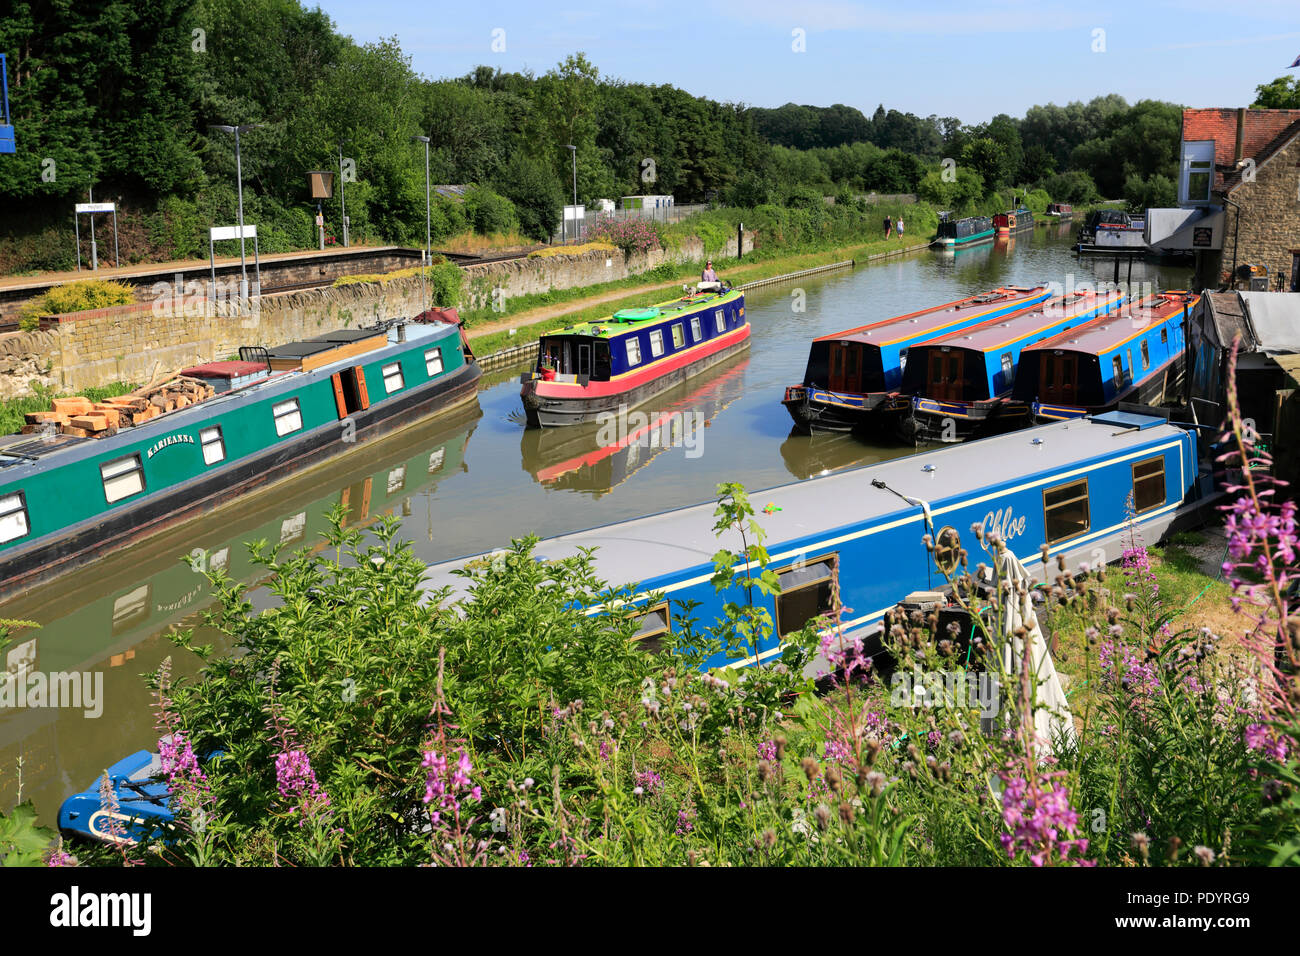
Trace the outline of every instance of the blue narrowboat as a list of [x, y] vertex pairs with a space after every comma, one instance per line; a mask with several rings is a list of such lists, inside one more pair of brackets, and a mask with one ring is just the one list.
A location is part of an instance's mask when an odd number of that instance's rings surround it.
[[932, 337], [1023, 312], [1048, 300], [1050, 293], [1045, 285], [1031, 288], [1009, 286], [813, 339], [802, 384], [786, 388], [783, 403], [801, 434], [816, 431], [848, 431], [889, 417], [888, 413], [896, 411], [894, 393], [900, 385], [908, 347]]
[[1180, 397], [1184, 371], [1184, 330], [1189, 315], [1200, 297], [1182, 290], [1156, 294], [1079, 327], [1030, 346], [1021, 353], [1012, 399], [1030, 405], [1035, 421], [1055, 421], [1116, 408], [1122, 403], [1157, 406]]
[[898, 418], [899, 431], [904, 440], [953, 442], [1025, 425], [1029, 420], [1029, 406], [1010, 401], [1020, 354], [1028, 346], [1118, 308], [1126, 297], [1122, 291], [1076, 291], [1052, 298], [1036, 309], [912, 345], [900, 392], [910, 397], [910, 408]]
[[645, 308], [621, 310], [604, 319], [570, 326], [559, 333], [542, 336], [536, 369], [521, 375], [521, 395], [529, 427], [569, 426], [600, 420], [607, 415], [616, 414], [621, 406], [633, 408], [748, 348], [750, 327], [745, 317], [744, 294], [720, 282], [702, 282], [679, 298]]
[[945, 218], [939, 222], [936, 233], [936, 238], [931, 242], [932, 247], [947, 250], [959, 249], [993, 240], [996, 235], [992, 217], [978, 216], [959, 219]]
[[[1146, 542], [1157, 542], [1177, 517], [1185, 521], [1214, 494], [1209, 470], [1199, 468], [1196, 432], [1157, 417], [1114, 412], [1099, 416], [1039, 426], [752, 493], [751, 500], [773, 503], [760, 520], [766, 530], [770, 563], [781, 584], [781, 593], [763, 600], [776, 625], [771, 640], [758, 651], [759, 660], [778, 654], [787, 637], [815, 618], [852, 607], [843, 625], [847, 634], [877, 630], [885, 613], [913, 591], [939, 589], [946, 583], [921, 538], [954, 534], [976, 555], [973, 524], [998, 533], [1032, 574], [1043, 575], [1040, 545], [1072, 566], [1117, 561], [1125, 548], [1131, 521]], [[738, 533], [715, 536], [713, 502], [542, 540], [535, 549], [538, 560], [559, 560], [594, 547], [597, 574], [615, 588], [635, 581], [633, 602], [645, 610], [637, 639], [661, 647], [675, 625], [678, 602], [699, 601], [692, 615], [703, 622], [721, 616], [724, 597], [712, 588], [713, 556], [719, 548], [742, 549]], [[466, 579], [454, 573], [482, 555], [431, 566], [424, 585], [430, 591], [449, 586], [454, 599], [465, 594]], [[743, 666], [755, 660], [730, 660], [720, 654], [706, 662], [706, 667]]]
[[0, 601], [93, 561], [106, 550], [123, 547], [216, 508], [230, 506], [239, 495], [280, 481], [356, 448], [370, 440], [476, 400], [480, 371], [454, 319], [393, 323], [374, 328], [344, 330], [269, 349], [259, 346], [240, 349], [245, 361], [196, 366], [181, 380], [182, 391], [123, 398], [123, 404], [106, 410], [117, 424], [87, 437], [75, 423], [102, 424], [105, 416], [73, 417], [70, 432], [55, 431], [53, 421], [27, 426], [40, 432], [0, 437]]

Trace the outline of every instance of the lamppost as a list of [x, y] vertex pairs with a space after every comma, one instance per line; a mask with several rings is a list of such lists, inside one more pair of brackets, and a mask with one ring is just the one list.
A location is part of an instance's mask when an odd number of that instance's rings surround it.
[[247, 300], [248, 296], [242, 196], [242, 168], [240, 148], [240, 133], [264, 126], [266, 124], [256, 123], [239, 126], [227, 125], [210, 125], [208, 129], [234, 134], [235, 138], [237, 169], [238, 210], [240, 233], [241, 273], [241, 301]]
[[338, 145], [339, 161], [339, 176], [343, 243], [345, 248], [350, 246], [349, 231], [349, 224], [346, 212], [344, 163], [343, 150], [344, 140], [340, 140]]
[[431, 206], [429, 168], [429, 151], [430, 137], [417, 135], [411, 138], [411, 142], [420, 142], [424, 144], [425, 156], [426, 190], [426, 244], [422, 254], [422, 264], [421, 268], [422, 282], [422, 296], [423, 308], [426, 312], [428, 308], [427, 295], [427, 263], [431, 256]]
[[[575, 222], [575, 229], [576, 231], [577, 208], [576, 164], [576, 145], [566, 144], [566, 148], [571, 151], [573, 166], [573, 214]], [[578, 238], [575, 234], [575, 238]]]

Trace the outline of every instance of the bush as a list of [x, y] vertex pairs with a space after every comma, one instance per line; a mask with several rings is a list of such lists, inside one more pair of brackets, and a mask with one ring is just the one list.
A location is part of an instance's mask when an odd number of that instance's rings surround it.
[[627, 255], [637, 252], [645, 253], [664, 246], [662, 227], [654, 220], [638, 216], [622, 219], [600, 216], [588, 232], [589, 239], [609, 243], [620, 249]]
[[41, 318], [51, 316], [128, 304], [134, 302], [134, 290], [131, 286], [118, 282], [92, 279], [67, 283], [50, 288], [47, 292], [25, 304], [20, 313], [20, 324], [27, 328], [35, 328]]
[[431, 287], [432, 300], [435, 306], [445, 308], [455, 307], [460, 304], [464, 279], [464, 271], [453, 262], [444, 260], [431, 266], [429, 270], [429, 279]]
[[467, 217], [476, 232], [485, 235], [496, 233], [508, 233], [517, 229], [520, 223], [512, 201], [485, 187], [473, 186], [465, 192], [465, 209]]
[[1101, 198], [1095, 182], [1086, 172], [1076, 170], [1054, 175], [1047, 179], [1043, 187], [1050, 195], [1053, 201], [1077, 204], [1086, 204], [1096, 202]]

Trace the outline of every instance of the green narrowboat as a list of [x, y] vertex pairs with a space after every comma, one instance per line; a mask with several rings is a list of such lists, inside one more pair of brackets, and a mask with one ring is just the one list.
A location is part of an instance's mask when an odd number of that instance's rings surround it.
[[218, 382], [214, 396], [99, 438], [51, 433], [0, 436], [0, 602], [197, 515], [233, 505], [239, 497], [347, 453], [364, 442], [475, 400], [480, 370], [462, 336], [457, 319], [410, 323], [390, 323], [368, 330], [345, 330], [274, 348], [242, 348], [240, 363], [215, 363], [186, 371]]

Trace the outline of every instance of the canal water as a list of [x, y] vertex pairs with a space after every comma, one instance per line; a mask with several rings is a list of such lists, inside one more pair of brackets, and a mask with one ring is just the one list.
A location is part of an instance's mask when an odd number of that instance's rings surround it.
[[[168, 640], [175, 629], [196, 625], [211, 602], [205, 578], [180, 560], [191, 553], [203, 565], [222, 565], [235, 578], [256, 586], [264, 572], [249, 560], [246, 542], [259, 541], [296, 547], [319, 545], [327, 511], [340, 502], [350, 509], [349, 524], [366, 527], [387, 513], [402, 518], [402, 534], [429, 563], [497, 548], [524, 534], [552, 535], [713, 499], [719, 481], [741, 481], [753, 492], [840, 469], [913, 453], [902, 445], [869, 445], [851, 436], [811, 437], [791, 435], [791, 420], [780, 403], [784, 388], [801, 380], [810, 338], [1005, 285], [1055, 281], [1067, 287], [1113, 280], [1113, 262], [1077, 257], [1071, 250], [1070, 225], [1037, 227], [1033, 234], [956, 253], [923, 252], [895, 260], [763, 287], [745, 294], [753, 344], [746, 353], [649, 403], [653, 421], [685, 414], [679, 444], [609, 446], [595, 430], [524, 430], [516, 368], [483, 377], [478, 405], [356, 450], [348, 459], [252, 498], [212, 519], [200, 520], [128, 550], [104, 555], [96, 566], [0, 606], [0, 618], [35, 620], [42, 627], [22, 632], [0, 655], [0, 671], [85, 672], [102, 681], [102, 698], [90, 709], [0, 708], [0, 811], [22, 798], [33, 800], [44, 822], [53, 826], [61, 799], [91, 784], [105, 767], [134, 750], [155, 748], [152, 701], [141, 676], [172, 656], [176, 674], [194, 673], [198, 662]], [[1138, 262], [1132, 265], [1131, 280], [1147, 291], [1188, 287], [1191, 270]]]

